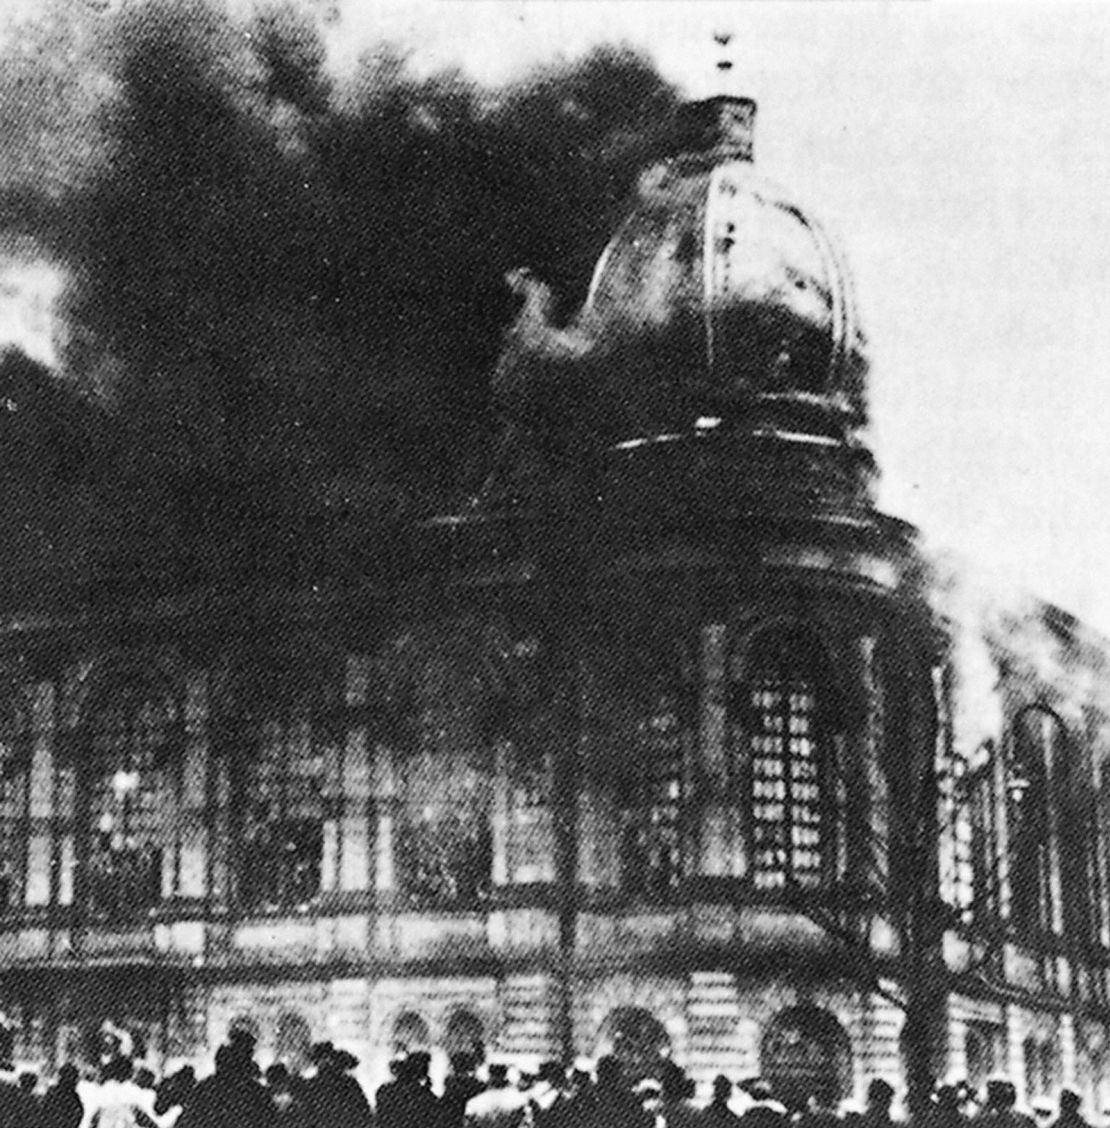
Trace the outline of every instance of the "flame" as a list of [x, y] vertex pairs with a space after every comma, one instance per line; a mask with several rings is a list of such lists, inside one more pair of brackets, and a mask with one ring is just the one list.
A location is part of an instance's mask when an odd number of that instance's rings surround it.
[[0, 249], [0, 350], [9, 347], [16, 348], [33, 360], [53, 370], [59, 367], [58, 346], [59, 334], [58, 301], [64, 285], [64, 273], [54, 264], [23, 247]]

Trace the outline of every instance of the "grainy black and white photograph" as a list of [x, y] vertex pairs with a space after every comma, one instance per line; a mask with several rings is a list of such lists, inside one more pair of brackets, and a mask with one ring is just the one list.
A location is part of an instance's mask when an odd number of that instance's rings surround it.
[[1110, 1124], [1110, 781], [1110, 315], [1110, 5], [857, 0], [5, 0], [0, 13], [0, 981], [0, 1128], [1108, 1128]]

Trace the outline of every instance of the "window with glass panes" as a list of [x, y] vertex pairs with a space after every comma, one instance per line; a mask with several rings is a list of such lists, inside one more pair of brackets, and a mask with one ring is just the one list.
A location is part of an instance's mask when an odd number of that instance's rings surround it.
[[761, 638], [753, 650], [747, 692], [751, 805], [750, 810], [752, 881], [756, 890], [782, 890], [789, 884], [811, 889], [820, 885], [828, 832], [825, 822], [817, 684], [812, 640], [798, 631]]
[[1007, 782], [1010, 853], [1010, 895], [1011, 919], [1022, 930], [1047, 932], [1053, 930], [1057, 910], [1055, 894], [1052, 821], [1050, 803], [1054, 761], [1062, 738], [1062, 729], [1057, 718], [1044, 709], [1033, 708], [1024, 710], [1016, 719], [1012, 761]]
[[29, 769], [30, 765], [31, 737], [27, 711], [14, 705], [7, 713], [0, 731], [0, 913], [16, 907], [22, 902], [26, 867], [26, 847], [28, 836]]
[[651, 697], [637, 727], [635, 743], [637, 759], [635, 779], [627, 791], [623, 811], [620, 849], [621, 887], [628, 892], [648, 897], [666, 896], [677, 888], [682, 876], [682, 812], [685, 734], [687, 722], [683, 691], [664, 687]]
[[163, 852], [167, 845], [167, 818], [172, 816], [172, 803], [167, 799], [168, 761], [178, 711], [170, 698], [157, 687], [139, 682], [120, 685], [107, 692], [93, 714], [90, 724], [91, 777], [87, 795], [85, 889], [86, 908], [93, 919], [109, 922], [124, 922], [153, 910], [161, 898]]
[[276, 695], [250, 712], [243, 726], [246, 749], [241, 781], [241, 819], [238, 900], [245, 909], [269, 910], [304, 905], [320, 893], [325, 810], [324, 791], [324, 758], [320, 716], [310, 693], [297, 696]]

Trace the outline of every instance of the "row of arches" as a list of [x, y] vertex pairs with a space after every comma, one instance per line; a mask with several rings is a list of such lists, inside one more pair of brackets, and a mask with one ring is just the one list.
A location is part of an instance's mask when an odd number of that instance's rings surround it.
[[[850, 1095], [853, 1084], [853, 1057], [849, 1037], [835, 1015], [819, 1007], [804, 1005], [782, 1010], [767, 1023], [760, 1040], [760, 1072], [789, 1106], [801, 1109], [810, 1095], [817, 1092], [834, 1101]], [[625, 1075], [632, 1079], [657, 1075], [675, 1050], [666, 1027], [650, 1010], [623, 1005], [610, 1011], [593, 1034], [592, 1042], [583, 1048], [585, 1057], [595, 1060], [611, 1054], [621, 1062]], [[386, 1039], [391, 1056], [420, 1051], [433, 1052], [446, 1062], [459, 1053], [467, 1053], [479, 1062], [503, 1056], [486, 1022], [474, 1012], [463, 1008], [453, 1010], [433, 1035], [433, 1025], [419, 1010], [404, 1010], [390, 1018]], [[292, 1069], [304, 1068], [313, 1036], [308, 1021], [294, 1012], [284, 1012], [277, 1017], [272, 1030], [264, 1030], [256, 1017], [244, 1012], [232, 1021], [231, 1028], [244, 1027], [261, 1043], [270, 1047], [274, 1060], [282, 1060]]]
[[[390, 893], [408, 904], [481, 905], [500, 884], [550, 882], [557, 805], [575, 806], [571, 792], [587, 788], [596, 799], [582, 837], [596, 839], [583, 879], [643, 901], [667, 900], [695, 872], [741, 878], [757, 896], [836, 885], [848, 869], [850, 839], [865, 840], [865, 771], [850, 747], [869, 717], [851, 702], [865, 693], [858, 653], [851, 669], [838, 669], [820, 632], [805, 622], [784, 620], [733, 635], [726, 624], [708, 623], [691, 632], [664, 621], [648, 631], [602, 623], [582, 656], [577, 774], [555, 780], [554, 729], [562, 676], [535, 635], [485, 630], [413, 630], [373, 657], [261, 654], [249, 673], [202, 676], [203, 689], [179, 687], [155, 665], [90, 678], [81, 709], [59, 733], [61, 776], [52, 811], [75, 835], [76, 899], [93, 917], [113, 921], [144, 914], [181, 891], [181, 812], [191, 810], [228, 844], [226, 857], [190, 882], [193, 895], [209, 895], [224, 868], [226, 899], [248, 912], [303, 908], [327, 890], [326, 868], [349, 839], [388, 856]], [[19, 853], [32, 802], [28, 750], [37, 738], [27, 712], [16, 708], [1, 744], [9, 770], [0, 773], [0, 831], [12, 844], [3, 861], [9, 908], [18, 903], [28, 857]], [[493, 826], [498, 817], [513, 840], [516, 860], [497, 877]], [[927, 670], [920, 670], [918, 695], [930, 710]]]

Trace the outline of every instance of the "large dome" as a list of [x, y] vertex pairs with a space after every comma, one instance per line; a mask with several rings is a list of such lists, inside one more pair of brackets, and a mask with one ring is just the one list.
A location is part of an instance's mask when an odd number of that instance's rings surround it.
[[499, 458], [493, 494], [534, 498], [564, 484], [567, 476], [590, 479], [588, 492], [617, 512], [701, 511], [714, 514], [870, 512], [875, 464], [857, 432], [866, 420], [864, 351], [849, 278], [842, 259], [820, 223], [782, 191], [756, 174], [751, 158], [755, 103], [723, 96], [684, 106], [669, 146], [641, 176], [624, 218], [598, 262], [585, 303], [568, 325], [557, 323], [551, 292], [526, 269], [508, 276], [523, 301], [492, 380], [496, 403], [512, 422], [507, 449], [523, 446], [540, 458]]
[[751, 159], [755, 104], [747, 99], [721, 97], [685, 106], [671, 154], [642, 174], [631, 210], [599, 261], [579, 324], [593, 333], [661, 334], [682, 339], [689, 365], [686, 388], [717, 401], [766, 397], [809, 400], [859, 423], [865, 418], [863, 379], [866, 366], [849, 277], [840, 254], [820, 224], [780, 189], [757, 174]]

